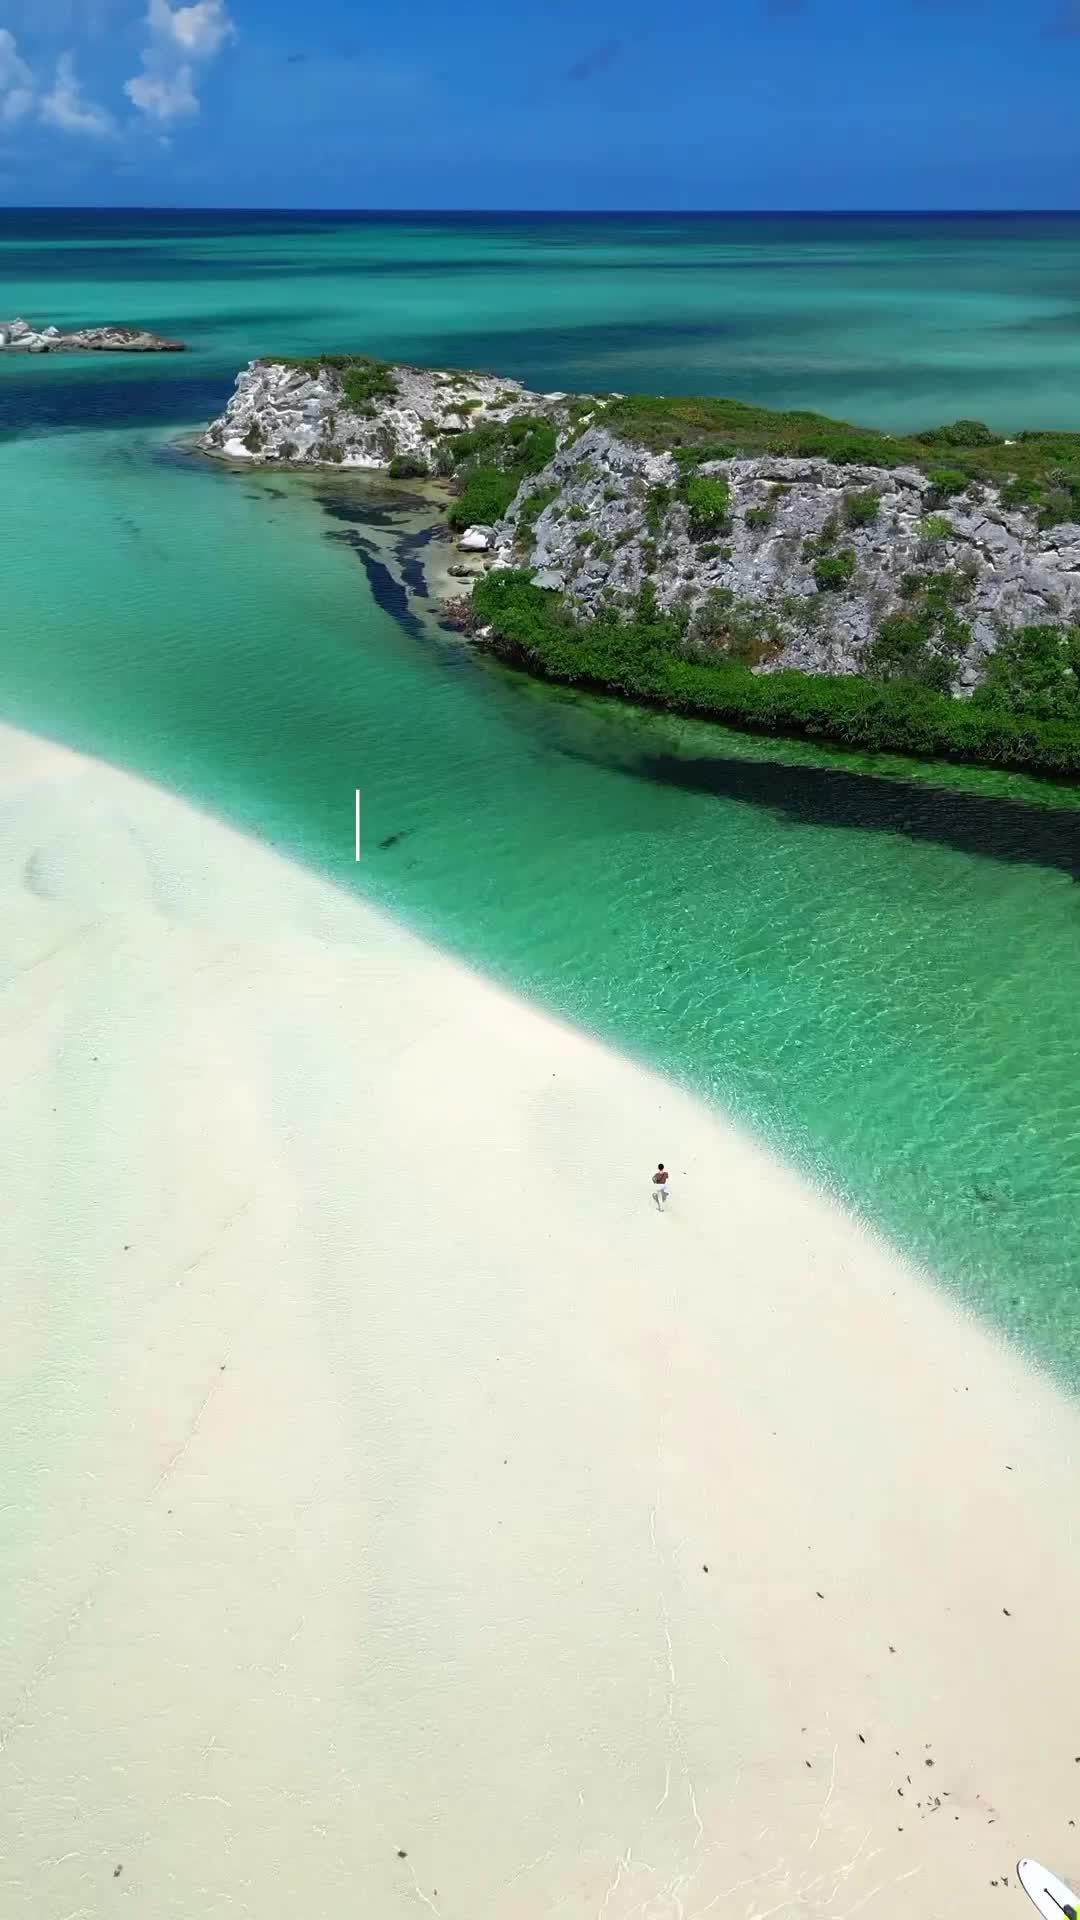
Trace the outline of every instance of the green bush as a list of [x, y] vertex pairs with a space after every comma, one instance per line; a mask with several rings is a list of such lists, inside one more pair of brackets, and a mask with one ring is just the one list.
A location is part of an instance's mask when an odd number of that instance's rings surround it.
[[397, 383], [388, 364], [371, 359], [361, 358], [352, 362], [343, 374], [342, 385], [347, 406], [358, 412], [370, 412], [379, 398], [395, 396], [397, 392]]
[[840, 592], [850, 583], [856, 571], [856, 555], [852, 549], [844, 549], [838, 553], [819, 556], [814, 565], [814, 578], [819, 592]]
[[871, 490], [849, 492], [845, 495], [843, 505], [843, 518], [846, 526], [853, 529], [868, 526], [876, 521], [880, 508], [880, 497], [875, 491]]
[[686, 482], [684, 494], [688, 509], [691, 533], [696, 537], [722, 531], [731, 519], [731, 490], [726, 480], [694, 473]]
[[690, 623], [690, 636], [694, 647], [708, 654], [721, 654], [728, 659], [753, 667], [775, 656], [783, 646], [783, 631], [775, 614], [756, 602], [740, 599], [729, 589], [721, 588], [713, 591], [696, 609]]
[[524, 478], [541, 471], [553, 457], [556, 447], [556, 429], [551, 422], [540, 416], [522, 415], [508, 421], [488, 421], [442, 442], [439, 451], [439, 471], [455, 475], [463, 490], [459, 499], [452, 504], [448, 517], [450, 525], [456, 530], [474, 523], [488, 523], [504, 515]]
[[982, 422], [962, 419], [955, 422], [925, 431], [917, 437], [933, 445], [939, 445], [971, 448], [1001, 444], [1001, 438]]
[[473, 620], [492, 629], [491, 648], [504, 658], [559, 682], [590, 686], [669, 709], [772, 733], [787, 733], [831, 740], [848, 748], [970, 761], [1080, 779], [1080, 724], [999, 707], [992, 701], [956, 701], [906, 678], [870, 680], [857, 676], [810, 675], [792, 671], [756, 674], [738, 661], [687, 657], [683, 627], [671, 617], [657, 614], [654, 594], [643, 591], [629, 620], [608, 608], [591, 623], [575, 622], [560, 595], [535, 588], [525, 575], [497, 569], [475, 583]]
[[920, 538], [926, 545], [940, 544], [950, 539], [955, 531], [952, 523], [947, 516], [935, 513], [927, 516], [920, 524], [919, 532]]
[[457, 532], [473, 524], [491, 524], [504, 516], [516, 493], [519, 481], [516, 476], [494, 467], [476, 467], [468, 473], [461, 495], [451, 503], [448, 513], [448, 521], [451, 528]]
[[324, 438], [319, 444], [316, 455], [317, 460], [325, 464], [339, 464], [343, 457], [343, 449], [339, 442]]
[[760, 531], [768, 528], [775, 519], [776, 511], [775, 505], [772, 503], [748, 508], [745, 514], [745, 523], [748, 528], [754, 531]]
[[575, 502], [567, 506], [565, 517], [568, 521], [581, 523], [587, 521], [589, 517], [587, 509], [582, 505]]
[[936, 498], [944, 500], [965, 492], [969, 483], [969, 476], [959, 470], [942, 468], [931, 471], [929, 477], [933, 494]]
[[243, 444], [248, 451], [254, 453], [263, 450], [264, 438], [260, 424], [257, 418], [252, 419], [244, 436]]
[[866, 661], [869, 670], [887, 681], [905, 681], [932, 688], [943, 694], [947, 693], [955, 674], [958, 661], [971, 634], [951, 614], [942, 619], [935, 611], [925, 607], [917, 612], [894, 615], [882, 622], [878, 635], [867, 650]]
[[327, 372], [338, 375], [346, 403], [350, 408], [366, 417], [374, 415], [376, 399], [397, 395], [398, 390], [396, 378], [390, 363], [362, 354], [324, 354], [305, 357], [280, 357], [277, 363], [304, 371], [316, 377]]
[[989, 661], [984, 679], [974, 698], [981, 704], [1008, 709], [1020, 708], [1046, 719], [1069, 720], [1080, 725], [1080, 626], [1062, 628], [1044, 625], [1021, 628], [1006, 635]]
[[388, 471], [390, 477], [404, 479], [418, 478], [427, 476], [429, 470], [425, 462], [411, 454], [397, 454], [390, 460]]
[[651, 535], [655, 536], [660, 532], [673, 498], [671, 489], [663, 484], [657, 484], [650, 488], [646, 502], [645, 514], [646, 524]]

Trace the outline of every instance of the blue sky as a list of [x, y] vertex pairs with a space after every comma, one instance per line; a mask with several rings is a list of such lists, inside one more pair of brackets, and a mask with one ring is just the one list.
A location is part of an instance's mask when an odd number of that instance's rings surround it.
[[0, 199], [7, 204], [129, 204], [353, 207], [620, 208], [1075, 207], [1080, 205], [1080, 0], [661, 0], [400, 0], [377, 7], [364, 0], [192, 0], [0, 0]]

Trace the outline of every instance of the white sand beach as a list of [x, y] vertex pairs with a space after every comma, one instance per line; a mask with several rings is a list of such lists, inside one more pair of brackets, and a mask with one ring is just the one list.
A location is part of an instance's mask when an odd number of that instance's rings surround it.
[[[1072, 1532], [1080, 1506], [1080, 1418], [1074, 1406], [832, 1205], [687, 1094], [472, 975], [359, 903], [155, 789], [43, 742], [0, 733], [0, 1166], [5, 1206], [0, 1404], [0, 1913], [8, 1920], [374, 1920], [698, 1920], [698, 1916], [1024, 1916], [1013, 1865], [1022, 1852], [1080, 1879], [1080, 1670]], [[666, 1218], [650, 1205], [649, 1173], [662, 1157], [675, 1175]]]

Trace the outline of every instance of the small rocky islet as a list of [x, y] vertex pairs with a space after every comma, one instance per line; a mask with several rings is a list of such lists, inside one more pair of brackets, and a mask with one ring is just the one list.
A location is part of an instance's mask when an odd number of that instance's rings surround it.
[[55, 325], [34, 328], [24, 318], [0, 322], [0, 352], [43, 354], [93, 352], [174, 353], [186, 351], [184, 343], [160, 336], [140, 326], [126, 323], [97, 325], [65, 332]]
[[[979, 697], [992, 684], [1000, 709], [1042, 701], [1032, 717], [1069, 723], [1080, 670], [1080, 434], [997, 434], [975, 420], [898, 437], [805, 413], [782, 414], [728, 400], [534, 392], [513, 379], [343, 355], [307, 360], [257, 360], [242, 371], [226, 409], [201, 438], [204, 452], [234, 460], [442, 479], [452, 489], [447, 518], [469, 562], [453, 569], [480, 611], [474, 623], [498, 649], [539, 671], [738, 720], [740, 703], [717, 708], [697, 696], [684, 669], [728, 667], [788, 698], [796, 678], [823, 688], [851, 679], [871, 683], [894, 708], [920, 695], [919, 722], [869, 737], [851, 718], [853, 688], [838, 694], [846, 730], [833, 730], [827, 712], [793, 728], [871, 745], [951, 752], [921, 724], [936, 699], [941, 713], [974, 703], [956, 756], [1018, 764], [1010, 740], [989, 728]], [[670, 657], [663, 674], [611, 670], [619, 634], [651, 637]], [[761, 723], [785, 731], [785, 716], [769, 709]], [[1080, 768], [1080, 705], [1076, 706], [1076, 761]]]

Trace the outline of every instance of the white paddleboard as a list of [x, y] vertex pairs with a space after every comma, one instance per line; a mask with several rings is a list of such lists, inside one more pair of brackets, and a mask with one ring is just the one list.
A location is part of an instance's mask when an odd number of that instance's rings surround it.
[[1080, 1910], [1080, 1897], [1055, 1875], [1038, 1863], [1029, 1859], [1021, 1859], [1016, 1866], [1020, 1882], [1044, 1920], [1075, 1920]]

